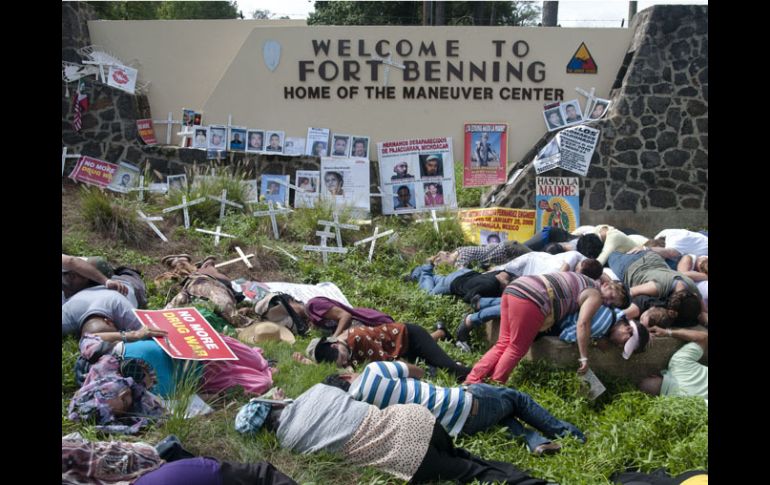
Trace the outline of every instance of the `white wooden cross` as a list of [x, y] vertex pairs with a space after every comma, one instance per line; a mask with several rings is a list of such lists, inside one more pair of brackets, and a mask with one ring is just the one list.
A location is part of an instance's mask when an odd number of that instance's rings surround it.
[[184, 220], [185, 228], [188, 229], [190, 228], [190, 223], [188, 207], [204, 202], [207, 199], [204, 197], [198, 198], [188, 203], [185, 194], [182, 197], [182, 204], [175, 206], [163, 209], [162, 212], [165, 213], [169, 213], [175, 210], [182, 209], [184, 214]]
[[436, 215], [436, 210], [432, 208], [431, 213], [431, 218], [429, 219], [421, 219], [414, 221], [417, 223], [432, 221], [433, 223], [434, 228], [437, 233], [439, 233], [439, 226], [438, 222], [441, 221], [447, 220], [447, 218], [437, 218]]
[[62, 177], [64, 170], [65, 166], [65, 162], [67, 158], [79, 158], [83, 155], [79, 154], [67, 154], [67, 147], [63, 147], [62, 152]]
[[168, 242], [168, 240], [162, 232], [155, 225], [152, 221], [160, 221], [164, 219], [158, 216], [150, 217], [146, 216], [142, 211], [137, 209], [137, 212], [141, 219], [148, 224], [151, 228], [160, 238], [163, 242]]
[[[194, 130], [189, 126], [183, 126], [182, 131], [176, 134], [181, 137], [180, 145], [178, 145], [182, 148], [188, 147], [187, 146], [186, 142], [189, 137], [192, 141], [192, 137], [194, 136]], [[190, 143], [190, 147], [193, 145]]]
[[371, 243], [368, 257], [368, 261], [371, 262], [373, 255], [374, 250], [376, 241], [379, 238], [387, 236], [395, 232], [391, 229], [382, 233], [379, 233], [379, 227], [375, 225], [375, 228], [373, 236], [363, 239], [354, 243], [354, 246], [358, 246], [367, 242], [371, 241]]
[[383, 58], [376, 56], [372, 56], [373, 60], [381, 61], [384, 66], [383, 74], [383, 85], [386, 86], [388, 85], [390, 66], [401, 69], [405, 69], [405, 65], [398, 63], [392, 61], [392, 54], [389, 54], [387, 58]]
[[298, 258], [294, 256], [282, 248], [278, 247], [279, 248], [273, 248], [269, 246], [263, 245], [261, 246], [265, 248], [274, 251], [279, 251], [283, 253], [293, 260], [294, 262], [298, 261]]
[[290, 210], [292, 209], [279, 207], [275, 208], [272, 200], [267, 201], [269, 209], [267, 211], [261, 210], [253, 212], [252, 215], [257, 217], [266, 216], [270, 216], [273, 233], [276, 240], [279, 239], [279, 233], [276, 218], [276, 214], [286, 214], [294, 211]]
[[239, 208], [243, 209], [243, 205], [230, 201], [226, 199], [227, 191], [226, 189], [223, 189], [222, 194], [220, 198], [210, 195], [208, 195], [209, 198], [220, 202], [220, 210], [219, 219], [221, 223], [224, 218], [225, 209], [225, 205], [230, 205]]
[[173, 120], [173, 112], [169, 112], [167, 120], [152, 120], [156, 124], [163, 124], [167, 125], [166, 135], [167, 133], [166, 141], [166, 145], [171, 145], [171, 136], [173, 129], [173, 125], [177, 124], [182, 125], [182, 120]]
[[196, 228], [195, 230], [202, 233], [210, 234], [215, 236], [215, 241], [214, 246], [218, 246], [220, 241], [220, 237], [224, 237], [235, 238], [236, 236], [221, 232], [221, 226], [218, 225], [216, 228], [216, 231], [212, 231]]
[[320, 223], [318, 224], [325, 223], [324, 231], [316, 231], [316, 235], [321, 237], [321, 246], [307, 245], [303, 246], [303, 250], [308, 251], [314, 251], [321, 252], [324, 264], [328, 264], [328, 253], [331, 252], [343, 254], [347, 253], [349, 249], [340, 246], [336, 247], [331, 247], [327, 246], [327, 239], [336, 235], [330, 231], [332, 222], [318, 221]]
[[139, 197], [139, 201], [143, 201], [145, 188], [144, 181], [144, 175], [140, 175], [138, 187], [133, 187], [128, 189], [128, 191], [138, 191], [140, 192]]
[[216, 268], [222, 267], [239, 261], [245, 262], [244, 263], [248, 268], [253, 269], [253, 266], [249, 260], [249, 258], [255, 257], [253, 253], [246, 255], [243, 252], [240, 247], [236, 246], [235, 248], [237, 253], [239, 254], [239, 257], [231, 260], [220, 263], [215, 265], [215, 269]]
[[320, 220], [316, 223], [323, 225], [333, 227], [335, 228], [337, 247], [340, 248], [342, 247], [341, 233], [341, 229], [359, 230], [359, 226], [352, 224], [343, 224], [339, 222], [339, 217], [336, 211], [333, 215], [333, 221], [328, 221]]
[[[587, 98], [586, 111], [590, 110], [596, 98], [595, 95], [595, 89], [593, 86], [589, 92], [584, 90], [578, 87], [574, 89], [580, 94]], [[588, 112], [584, 113], [584, 118], [588, 117]]]

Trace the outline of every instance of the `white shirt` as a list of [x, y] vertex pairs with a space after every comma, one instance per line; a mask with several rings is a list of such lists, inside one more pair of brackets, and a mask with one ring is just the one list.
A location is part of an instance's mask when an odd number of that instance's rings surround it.
[[563, 264], [567, 264], [570, 271], [574, 271], [578, 262], [587, 258], [577, 251], [567, 251], [554, 255], [544, 252], [530, 252], [515, 258], [499, 268], [519, 276], [524, 276], [545, 274], [554, 272], [558, 272]]
[[666, 248], [674, 248], [682, 254], [694, 254], [697, 256], [708, 255], [708, 237], [702, 234], [682, 229], [667, 229], [660, 232], [655, 238], [666, 237]]

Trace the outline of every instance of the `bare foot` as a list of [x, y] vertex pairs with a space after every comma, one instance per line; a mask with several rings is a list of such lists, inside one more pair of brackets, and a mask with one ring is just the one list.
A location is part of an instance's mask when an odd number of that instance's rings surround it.
[[300, 363], [305, 364], [309, 364], [311, 365], [315, 363], [310, 359], [306, 357], [299, 352], [294, 352], [292, 355], [292, 359]]

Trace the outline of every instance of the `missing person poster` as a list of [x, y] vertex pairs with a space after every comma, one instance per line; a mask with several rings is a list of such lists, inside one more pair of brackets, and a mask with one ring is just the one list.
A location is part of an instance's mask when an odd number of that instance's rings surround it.
[[[288, 184], [290, 183], [290, 175], [262, 174], [261, 177], [260, 193], [264, 196], [265, 201], [272, 201], [280, 204], [287, 207], [289, 200]], [[284, 183], [279, 183], [280, 180]]]
[[137, 125], [138, 132], [143, 142], [147, 145], [153, 145], [157, 144], [157, 140], [154, 131], [153, 119], [141, 119], [136, 121]]
[[463, 183], [463, 187], [487, 186], [492, 185], [504, 184], [506, 179], [507, 165], [507, 124], [501, 123], [466, 123], [464, 127], [465, 141]]
[[536, 156], [533, 162], [537, 175], [558, 167], [585, 176], [588, 170], [592, 156], [599, 138], [600, 130], [583, 125], [561, 130]]
[[128, 193], [130, 189], [138, 187], [139, 178], [140, 172], [139, 168], [125, 162], [121, 162], [118, 167], [118, 170], [113, 177], [112, 182], [107, 188], [113, 191], [124, 193]]
[[512, 241], [524, 242], [533, 236], [535, 232], [535, 210], [517, 209], [495, 207], [491, 208], [461, 210], [457, 213], [463, 231], [467, 239], [477, 244], [487, 245], [499, 242]]
[[102, 187], [107, 187], [112, 183], [114, 176], [118, 170], [118, 165], [101, 160], [86, 156], [82, 156], [69, 176], [73, 180]]
[[305, 154], [320, 157], [324, 157], [329, 155], [328, 147], [330, 130], [323, 128], [316, 128], [308, 127], [307, 140], [305, 146]]
[[320, 193], [319, 180], [320, 182], [320, 171], [297, 170], [295, 174], [295, 185], [299, 188], [295, 192], [295, 196], [294, 207], [299, 208], [314, 208]]
[[174, 308], [161, 310], [133, 310], [140, 321], [148, 327], [168, 332], [167, 337], [154, 337], [154, 339], [167, 354], [174, 359], [215, 361], [216, 360], [239, 360], [217, 332], [195, 308]]
[[546, 227], [557, 227], [569, 232], [574, 231], [580, 224], [579, 209], [579, 177], [536, 177], [536, 207], [537, 213], [535, 230], [539, 232]]
[[447, 137], [382, 142], [377, 145], [381, 185], [383, 214], [393, 214], [412, 213], [437, 209], [457, 208], [457, 204], [455, 191], [454, 162], [452, 148], [452, 139]]
[[370, 174], [369, 159], [364, 159], [321, 157], [321, 196], [326, 200], [332, 201], [337, 206], [345, 206], [370, 211]]

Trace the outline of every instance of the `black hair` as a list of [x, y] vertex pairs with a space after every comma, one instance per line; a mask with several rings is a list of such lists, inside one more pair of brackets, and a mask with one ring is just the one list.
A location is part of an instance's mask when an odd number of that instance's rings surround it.
[[283, 408], [279, 408], [273, 407], [266, 418], [263, 426], [267, 430], [271, 432], [275, 432], [280, 424], [280, 418]]
[[324, 177], [331, 174], [333, 176], [339, 181], [340, 185], [343, 185], [344, 181], [342, 176], [339, 172], [333, 171], [327, 171], [324, 175]]
[[548, 253], [553, 255], [562, 253], [566, 251], [563, 246], [559, 243], [555, 242], [547, 244], [544, 248], [544, 252]]
[[579, 252], [588, 258], [592, 259], [596, 259], [601, 253], [603, 247], [603, 243], [599, 236], [595, 234], [586, 234], [581, 236], [580, 236], [577, 242], [577, 251]]
[[602, 275], [603, 271], [603, 266], [598, 260], [589, 258], [582, 261], [581, 273], [586, 276], [592, 279], [596, 280]]
[[400, 186], [399, 186], [396, 192], [398, 193], [402, 188], [407, 190], [410, 194], [411, 192], [411, 191], [408, 186], [404, 185]]
[[322, 382], [324, 384], [342, 389], [343, 391], [348, 392], [350, 387], [350, 383], [342, 378], [337, 374], [331, 374], [325, 378]]
[[319, 343], [316, 347], [315, 351], [315, 355], [317, 362], [336, 362], [339, 353], [336, 349], [332, 347], [332, 343], [324, 341]]
[[674, 323], [678, 326], [690, 326], [698, 323], [698, 317], [701, 312], [701, 299], [695, 292], [687, 290], [681, 290], [672, 294], [668, 301], [667, 309], [674, 310], [677, 314]]
[[649, 341], [649, 332], [646, 326], [642, 325], [640, 322], [636, 325], [639, 338], [638, 346], [634, 353], [641, 352], [645, 352], [646, 348]]

